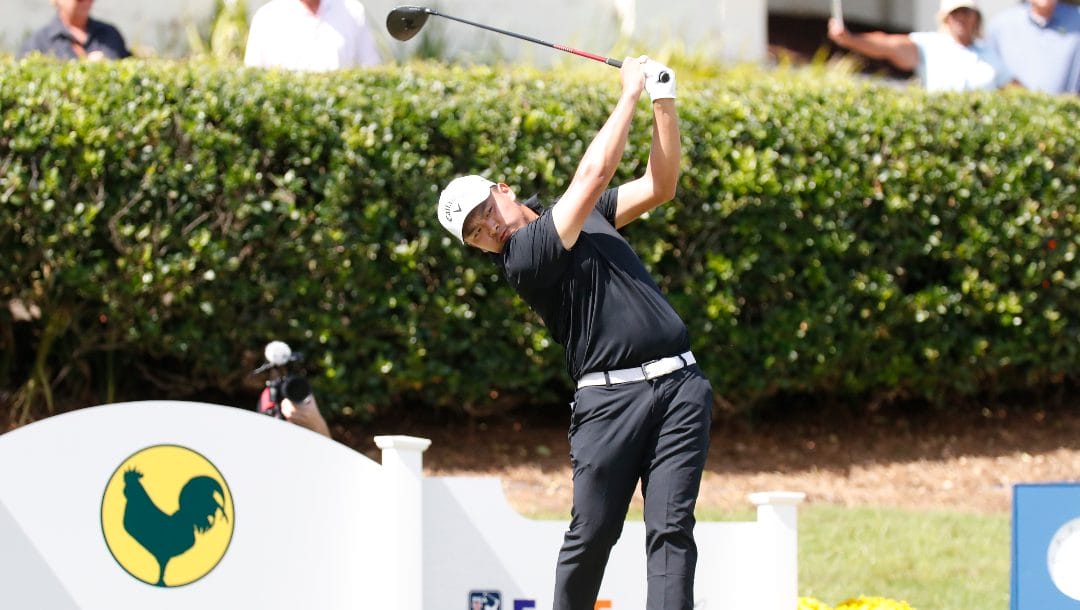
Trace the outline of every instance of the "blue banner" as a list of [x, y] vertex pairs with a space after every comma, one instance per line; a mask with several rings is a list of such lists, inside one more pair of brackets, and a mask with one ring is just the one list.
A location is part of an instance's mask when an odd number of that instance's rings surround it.
[[1061, 483], [1057, 484], [1023, 484], [1014, 486], [1011, 610], [1080, 610], [1080, 483]]

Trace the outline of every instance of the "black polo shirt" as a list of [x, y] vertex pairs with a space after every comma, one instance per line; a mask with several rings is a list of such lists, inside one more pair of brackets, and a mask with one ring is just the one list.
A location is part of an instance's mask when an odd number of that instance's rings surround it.
[[688, 332], [684, 323], [665, 298], [637, 255], [614, 227], [618, 191], [613, 188], [605, 192], [588, 218], [574, 247], [569, 250], [563, 248], [549, 208], [536, 220], [514, 233], [497, 259], [505, 277], [531, 308], [539, 314], [555, 340], [566, 348], [566, 369], [574, 380], [587, 373], [633, 367], [659, 358], [681, 354], [689, 349]]
[[[21, 58], [35, 51], [64, 59], [75, 59], [79, 57], [71, 46], [76, 41], [69, 30], [63, 25], [58, 16], [54, 16], [48, 24], [35, 32], [21, 47], [17, 57]], [[87, 40], [83, 47], [88, 55], [96, 50], [102, 52], [106, 58], [113, 59], [127, 58], [131, 55], [120, 32], [112, 25], [89, 18], [87, 24]]]

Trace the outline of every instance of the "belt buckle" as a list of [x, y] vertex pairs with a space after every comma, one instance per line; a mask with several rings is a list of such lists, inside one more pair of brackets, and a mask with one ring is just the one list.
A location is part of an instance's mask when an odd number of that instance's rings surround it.
[[663, 358], [659, 358], [648, 362], [646, 362], [640, 365], [640, 369], [644, 378], [649, 381], [650, 377], [646, 369], [646, 368], [651, 365], [665, 359]]

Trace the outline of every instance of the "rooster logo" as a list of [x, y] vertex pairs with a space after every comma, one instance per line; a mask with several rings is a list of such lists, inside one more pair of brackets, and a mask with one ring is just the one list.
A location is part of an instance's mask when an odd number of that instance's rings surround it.
[[232, 535], [232, 498], [224, 479], [211, 462], [191, 449], [172, 445], [159, 445], [142, 450], [124, 461], [111, 477], [102, 502], [102, 527], [110, 551], [121, 566], [134, 577], [149, 584], [161, 587], [172, 587], [186, 585], [206, 575], [216, 566], [226, 551]]

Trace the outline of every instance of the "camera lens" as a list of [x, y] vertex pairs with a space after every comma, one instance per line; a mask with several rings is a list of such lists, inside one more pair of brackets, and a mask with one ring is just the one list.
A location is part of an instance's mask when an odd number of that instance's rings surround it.
[[283, 380], [282, 387], [282, 393], [293, 402], [298, 404], [307, 398], [311, 393], [311, 388], [309, 383], [304, 376], [296, 375], [289, 375]]

